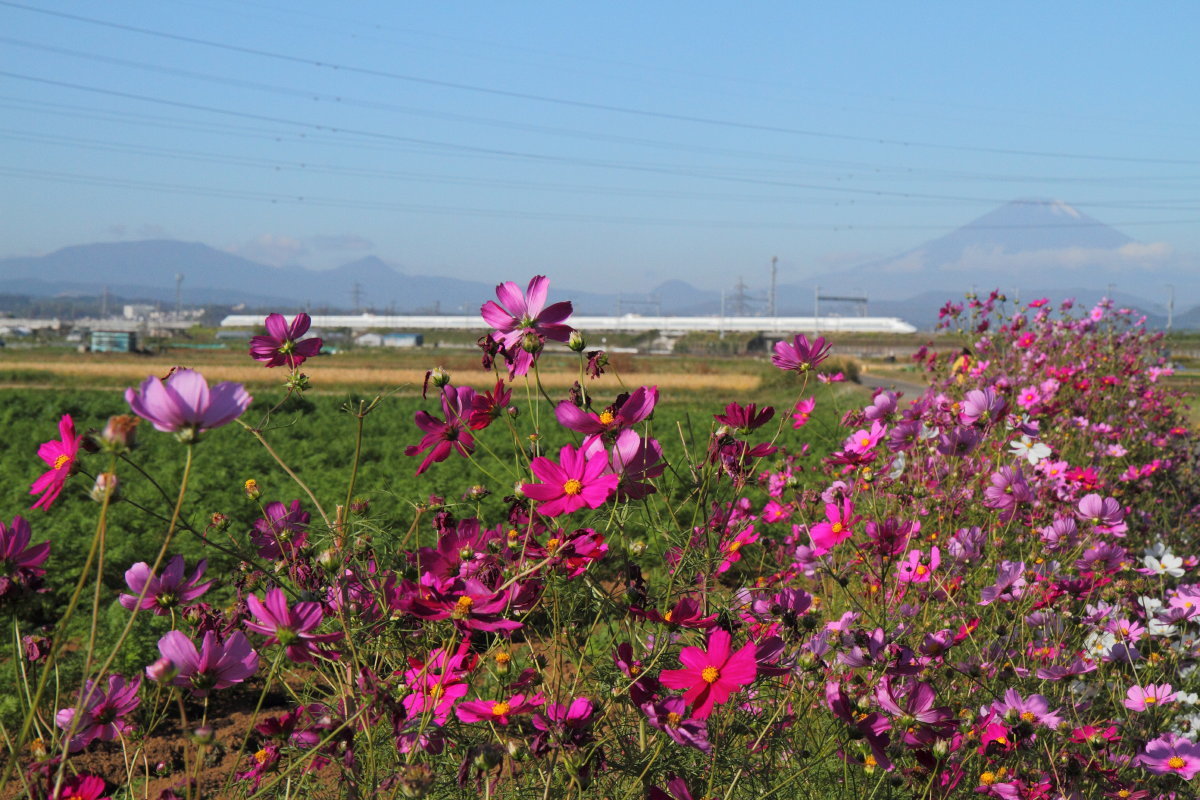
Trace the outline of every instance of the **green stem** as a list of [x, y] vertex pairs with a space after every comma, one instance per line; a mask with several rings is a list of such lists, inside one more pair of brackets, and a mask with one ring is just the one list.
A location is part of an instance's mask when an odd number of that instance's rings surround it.
[[237, 422], [246, 430], [254, 436], [279, 465], [308, 496], [322, 518], [327, 528], [333, 530], [333, 525], [316, 496], [306, 483], [289, 467], [270, 445], [260, 431], [256, 429], [239, 419]]

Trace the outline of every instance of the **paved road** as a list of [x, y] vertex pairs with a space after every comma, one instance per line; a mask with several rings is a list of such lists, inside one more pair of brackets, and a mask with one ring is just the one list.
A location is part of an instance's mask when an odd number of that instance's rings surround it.
[[859, 381], [862, 385], [872, 389], [883, 388], [901, 391], [910, 399], [924, 393], [926, 386], [912, 382], [860, 372]]

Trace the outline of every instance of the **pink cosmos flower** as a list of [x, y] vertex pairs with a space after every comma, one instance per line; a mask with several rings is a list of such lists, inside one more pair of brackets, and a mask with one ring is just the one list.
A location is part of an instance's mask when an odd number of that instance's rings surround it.
[[678, 657], [685, 668], [677, 670], [665, 670], [660, 675], [661, 683], [670, 688], [687, 690], [682, 699], [694, 707], [693, 716], [697, 719], [707, 719], [714, 705], [725, 703], [734, 692], [753, 683], [757, 675], [756, 648], [753, 642], [747, 642], [738, 652], [730, 653], [731, 637], [725, 630], [715, 629], [709, 633], [706, 651], [694, 646], [684, 647]]
[[641, 709], [646, 715], [651, 726], [664, 732], [678, 744], [694, 747], [704, 753], [711, 753], [711, 745], [707, 739], [707, 728], [705, 720], [686, 717], [686, 703], [682, 697], [672, 696], [660, 702], [647, 702], [641, 705]]
[[428, 661], [424, 663], [416, 659], [409, 658], [410, 668], [403, 675], [410, 692], [404, 696], [402, 703], [409, 718], [429, 714], [436, 725], [441, 726], [445, 724], [455, 703], [468, 693], [469, 685], [465, 679], [477, 660], [475, 656], [468, 653], [465, 642], [454, 656], [449, 656], [443, 648], [436, 649], [430, 653]]
[[507, 700], [495, 701], [481, 700], [462, 703], [455, 710], [457, 717], [463, 722], [467, 723], [485, 721], [494, 722], [501, 725], [508, 725], [511, 716], [530, 713], [545, 703], [545, 698], [539, 694], [528, 698], [523, 694], [517, 694]]
[[755, 532], [752, 523], [742, 530], [730, 539], [721, 544], [720, 551], [723, 555], [723, 560], [717, 568], [717, 574], [726, 572], [741, 559], [741, 549], [746, 545], [756, 542], [759, 538], [759, 534]]
[[60, 439], [46, 442], [39, 447], [38, 455], [50, 468], [31, 485], [29, 493], [43, 495], [33, 504], [32, 508], [48, 509], [58, 497], [73, 469], [82, 438], [75, 435], [73, 421], [70, 415], [64, 415], [59, 422]]
[[35, 587], [46, 570], [40, 566], [48, 557], [50, 550], [50, 542], [46, 541], [30, 547], [31, 529], [27, 521], [20, 516], [16, 516], [8, 528], [0, 520], [0, 600], [17, 591], [21, 587], [28, 589]]
[[1042, 398], [1038, 391], [1037, 387], [1029, 386], [1021, 390], [1017, 397], [1017, 401], [1018, 405], [1027, 410], [1032, 408], [1041, 402]]
[[798, 429], [807, 424], [815, 407], [815, 396], [810, 398], [798, 400], [795, 406], [793, 428]]
[[263, 558], [271, 560], [281, 560], [295, 556], [297, 552], [305, 546], [307, 538], [307, 528], [311, 514], [301, 510], [300, 502], [297, 498], [288, 506], [281, 502], [273, 501], [264, 506], [265, 517], [255, 521], [253, 530], [250, 534], [250, 541], [257, 546], [259, 555]]
[[567, 341], [573, 329], [563, 323], [573, 311], [571, 302], [559, 302], [546, 307], [549, 282], [545, 276], [535, 276], [530, 282], [525, 294], [514, 282], [504, 282], [496, 287], [497, 299], [501, 302], [487, 301], [481, 308], [481, 317], [495, 329], [491, 334], [492, 340], [502, 344], [511, 362], [510, 368], [513, 376], [525, 375], [533, 364], [534, 352], [540, 349], [542, 341], [547, 338], [562, 342]]
[[257, 671], [259, 658], [242, 632], [236, 631], [222, 641], [215, 631], [209, 630], [204, 633], [200, 649], [181, 631], [170, 631], [159, 640], [158, 647], [161, 655], [170, 662], [177, 674], [171, 681], [173, 685], [191, 688], [193, 696], [202, 698], [215, 689], [222, 689], [244, 681]]
[[781, 341], [775, 344], [772, 362], [778, 368], [787, 371], [806, 372], [820, 364], [828, 355], [830, 348], [823, 337], [817, 337], [810, 343], [804, 334], [796, 335], [793, 342]]
[[1138, 712], [1144, 712], [1153, 707], [1176, 700], [1176, 696], [1170, 684], [1149, 684], [1145, 686], [1134, 685], [1128, 689], [1126, 697], [1123, 703], [1126, 708]]
[[173, 607], [188, 603], [202, 595], [211, 587], [212, 582], [199, 583], [206, 567], [206, 559], [199, 560], [191, 577], [184, 580], [185, 562], [183, 555], [176, 555], [169, 560], [160, 576], [155, 576], [147, 562], [139, 562], [126, 571], [125, 578], [127, 585], [133, 594], [120, 594], [119, 599], [120, 604], [131, 611], [136, 606], [160, 616], [168, 614]]
[[439, 420], [424, 411], [417, 411], [414, 418], [416, 425], [426, 433], [418, 445], [408, 446], [405, 450], [405, 455], [414, 456], [429, 450], [415, 474], [420, 476], [432, 463], [445, 461], [455, 449], [466, 458], [474, 449], [474, 438], [466, 429], [472, 415], [476, 395], [472, 387], [460, 387], [444, 386], [441, 398], [444, 420]]
[[597, 508], [605, 502], [619, 484], [621, 478], [614, 474], [603, 474], [609, 466], [607, 453], [602, 449], [589, 455], [569, 445], [564, 445], [560, 452], [560, 460], [558, 464], [545, 457], [535, 457], [531, 463], [531, 472], [543, 482], [523, 484], [522, 489], [526, 496], [540, 503], [538, 510], [543, 516], [556, 516], [572, 512], [584, 507]]
[[314, 654], [334, 659], [338, 657], [336, 652], [316, 646], [339, 640], [343, 635], [341, 631], [324, 634], [313, 633], [321, 624], [323, 617], [321, 605], [316, 602], [299, 602], [289, 608], [286, 595], [282, 589], [274, 588], [267, 591], [262, 602], [253, 593], [246, 598], [247, 605], [256, 620], [244, 622], [246, 629], [269, 636], [266, 644], [279, 643], [285, 647], [287, 658], [294, 663], [315, 661]]
[[917, 583], [928, 583], [940, 564], [940, 550], [937, 546], [933, 546], [930, 551], [928, 563], [923, 563], [925, 553], [920, 550], [911, 550], [906, 560], [898, 565], [898, 573], [897, 578], [900, 582]]
[[833, 503], [826, 503], [827, 521], [811, 526], [810, 533], [816, 555], [823, 555], [829, 552], [838, 544], [852, 536], [854, 532], [853, 527], [862, 518], [855, 515], [853, 502], [848, 498], [843, 498], [841, 508]]
[[105, 797], [106, 783], [103, 778], [93, 775], [78, 775], [64, 781], [53, 800], [109, 800]]
[[1147, 743], [1145, 752], [1136, 758], [1148, 771], [1157, 774], [1176, 774], [1185, 780], [1191, 780], [1200, 770], [1200, 746], [1190, 740], [1171, 733], [1167, 733]]
[[81, 696], [87, 700], [81, 709], [72, 707], [59, 710], [55, 717], [56, 725], [65, 732], [73, 732], [69, 747], [71, 752], [78, 752], [95, 740], [110, 741], [133, 730], [133, 725], [124, 719], [140, 705], [140, 699], [137, 694], [141, 681], [140, 676], [130, 683], [119, 675], [109, 675], [107, 690], [101, 689], [90, 680], [86, 682]]
[[254, 359], [265, 363], [267, 368], [285, 365], [293, 369], [300, 366], [306, 359], [318, 356], [323, 341], [315, 336], [300, 342], [301, 337], [309, 330], [311, 319], [308, 314], [302, 312], [297, 314], [289, 325], [281, 314], [275, 313], [268, 315], [265, 321], [267, 335], [258, 335], [251, 338], [250, 354]]
[[998, 421], [1002, 417], [1006, 407], [1006, 401], [1003, 395], [999, 395], [991, 388], [969, 390], [960, 406], [960, 420], [965, 424], [973, 424], [980, 421], [984, 425]]
[[[612, 444], [610, 462], [605, 474], [615, 474], [620, 478], [615, 497], [620, 501], [631, 499], [641, 499], [658, 491], [648, 480], [663, 475], [666, 466], [662, 463], [662, 450], [657, 440], [649, 438], [643, 439], [633, 430], [628, 428], [618, 433]], [[580, 449], [581, 454], [589, 458], [597, 452], [604, 452], [604, 441], [602, 435], [596, 434], [586, 438]]]
[[887, 428], [876, 419], [870, 430], [859, 430], [850, 435], [843, 443], [844, 450], [861, 455], [872, 451], [879, 442], [887, 433]]
[[158, 431], [177, 433], [183, 441], [191, 441], [204, 432], [224, 425], [241, 416], [250, 405], [252, 398], [241, 384], [226, 382], [220, 383], [210, 389], [202, 374], [189, 369], [177, 369], [170, 374], [165, 382], [153, 376], [147, 377], [138, 391], [128, 387], [124, 396], [134, 413], [152, 423]]
[[658, 399], [658, 391], [656, 386], [649, 387], [641, 386], [629, 394], [618, 398], [617, 402], [599, 414], [589, 413], [569, 401], [561, 401], [555, 409], [555, 415], [560, 424], [569, 429], [586, 434], [609, 434], [630, 427], [647, 418], [653, 411]]
[[991, 708], [998, 715], [1016, 718], [1026, 722], [1040, 724], [1050, 728], [1057, 728], [1063, 720], [1056, 711], [1050, 711], [1047, 698], [1039, 694], [1033, 694], [1023, 699], [1015, 689], [1007, 689], [1001, 701], [993, 701]]

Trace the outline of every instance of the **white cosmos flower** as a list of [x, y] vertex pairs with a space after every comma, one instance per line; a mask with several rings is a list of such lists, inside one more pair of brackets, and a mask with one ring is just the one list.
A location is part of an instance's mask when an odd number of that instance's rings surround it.
[[1042, 442], [1035, 442], [1029, 437], [1024, 435], [1019, 439], [1010, 443], [1010, 452], [1021, 458], [1025, 458], [1031, 465], [1035, 465], [1042, 460], [1050, 456], [1052, 452], [1050, 447]]
[[1150, 555], [1146, 556], [1143, 560], [1144, 566], [1156, 575], [1167, 575], [1178, 578], [1183, 576], [1186, 571], [1182, 568], [1183, 558], [1167, 553], [1160, 558]]

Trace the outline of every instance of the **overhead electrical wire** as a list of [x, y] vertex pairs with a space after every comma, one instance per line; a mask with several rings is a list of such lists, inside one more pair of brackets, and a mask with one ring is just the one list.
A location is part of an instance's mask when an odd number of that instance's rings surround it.
[[1200, 160], [1141, 157], [978, 146], [840, 133], [666, 112], [481, 86], [316, 59], [125, 24], [72, 13], [40, 8], [6, 0], [0, 0], [2, 6], [132, 33], [318, 68], [363, 75], [453, 90], [626, 115], [742, 130], [750, 130], [811, 138], [947, 151], [984, 153], [999, 155], [1077, 160], [1172, 165], [1200, 165]]

